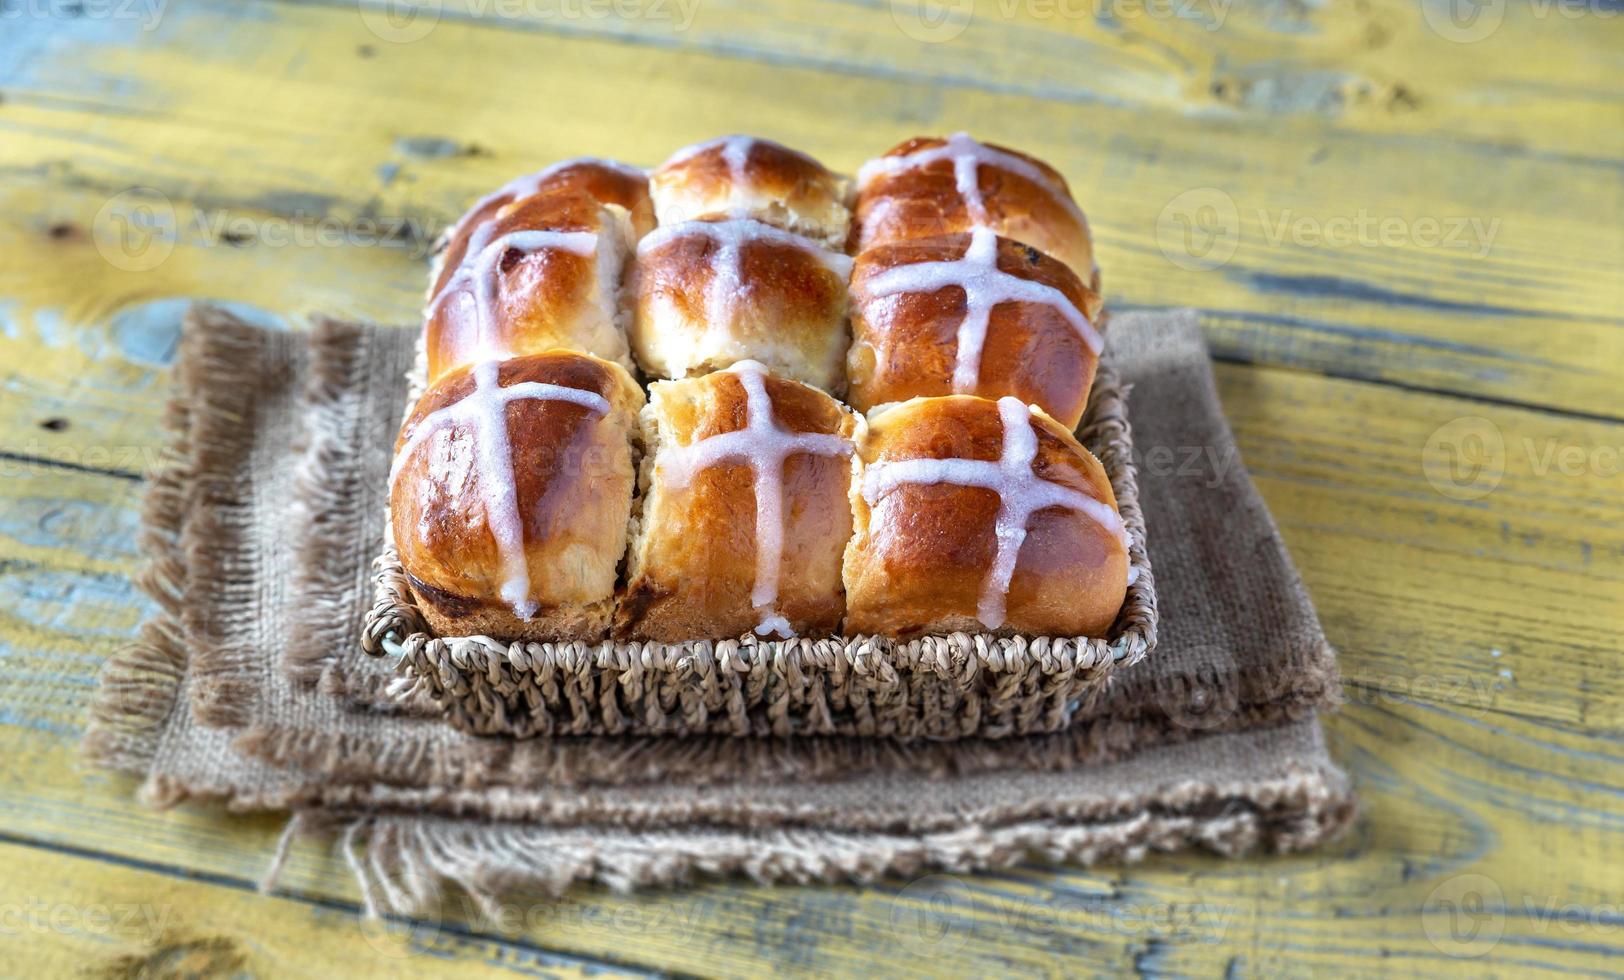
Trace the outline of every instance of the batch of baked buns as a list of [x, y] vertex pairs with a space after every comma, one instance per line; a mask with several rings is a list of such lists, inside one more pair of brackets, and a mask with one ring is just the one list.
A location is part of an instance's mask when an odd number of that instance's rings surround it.
[[655, 641], [875, 634], [903, 638], [960, 631], [998, 635], [1105, 636], [1121, 608], [1130, 578], [1127, 538], [1107, 473], [1073, 433], [1084, 413], [1101, 348], [1099, 281], [1087, 223], [1058, 171], [1032, 157], [960, 135], [909, 140], [863, 166], [853, 181], [774, 141], [733, 136], [685, 148], [651, 171], [604, 160], [573, 159], [515, 181], [480, 201], [447, 233], [432, 280], [423, 338], [426, 385], [401, 430], [389, 480], [393, 540], [417, 606], [435, 634], [520, 640]]

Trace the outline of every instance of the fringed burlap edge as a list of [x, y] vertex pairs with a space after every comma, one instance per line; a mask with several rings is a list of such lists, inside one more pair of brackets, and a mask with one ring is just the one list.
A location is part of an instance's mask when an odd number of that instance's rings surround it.
[[[291, 639], [284, 660], [285, 672], [295, 681], [312, 684], [322, 680], [351, 636], [349, 599], [357, 569], [368, 569], [372, 555], [347, 555], [333, 546], [335, 542], [365, 540], [353, 530], [362, 522], [367, 502], [364, 480], [359, 477], [359, 440], [379, 435], [359, 431], [364, 422], [361, 413], [333, 411], [336, 402], [362, 398], [372, 349], [370, 331], [344, 330], [345, 343], [328, 343], [313, 351], [304, 397], [304, 412], [307, 423], [305, 452], [298, 465], [295, 495], [291, 502], [296, 525], [305, 531], [293, 592], [301, 596], [301, 604], [289, 613]], [[344, 329], [342, 324], [318, 320], [315, 334]]]
[[[160, 613], [141, 628], [136, 641], [117, 652], [105, 666], [82, 749], [91, 762], [116, 771], [145, 775], [188, 673], [193, 711], [202, 722], [217, 725], [245, 724], [252, 693], [242, 667], [260, 652], [252, 641], [255, 571], [227, 558], [237, 551], [224, 545], [247, 533], [253, 487], [227, 478], [257, 437], [253, 415], [258, 394], [283, 382], [265, 375], [267, 345], [294, 343], [290, 337], [268, 330], [231, 330], [237, 319], [217, 308], [196, 305], [187, 312], [165, 423], [171, 437], [153, 476], [144, 506], [142, 548], [150, 560], [136, 583], [159, 604]], [[208, 581], [211, 595], [229, 597], [219, 603], [190, 602], [188, 591], [196, 580]], [[194, 384], [196, 374], [207, 375], [210, 384]]]
[[1156, 598], [1139, 499], [1125, 389], [1108, 364], [1101, 363], [1079, 438], [1097, 455], [1110, 480], [1130, 539], [1131, 579], [1123, 609], [1108, 638], [937, 636], [902, 642], [879, 636], [765, 641], [752, 635], [733, 640], [674, 643], [505, 643], [485, 636], [435, 638], [420, 619], [392, 544], [375, 560], [375, 604], [366, 617], [361, 643], [368, 654], [398, 656], [399, 697], [423, 697], [441, 706], [456, 727], [480, 735], [718, 735], [745, 736], [835, 735], [926, 739], [999, 738], [1063, 731], [1118, 669], [1141, 661], [1155, 646]]
[[181, 617], [188, 574], [179, 539], [189, 504], [191, 467], [189, 403], [180, 396], [185, 382], [177, 373], [171, 380], [172, 393], [163, 418], [168, 439], [153, 470], [143, 505], [140, 549], [148, 562], [135, 579], [138, 587], [158, 604], [159, 613], [142, 625], [135, 640], [118, 651], [103, 666], [82, 749], [88, 761], [100, 767], [137, 776], [147, 775], [167, 721], [175, 705], [186, 670], [187, 656]]
[[[811, 826], [746, 828], [697, 825], [636, 830], [620, 826], [530, 826], [384, 814], [304, 811], [294, 817], [287, 836], [330, 834], [358, 882], [367, 914], [419, 915], [434, 908], [446, 887], [454, 885], [490, 914], [506, 896], [536, 892], [557, 897], [580, 881], [594, 881], [618, 891], [687, 885], [701, 879], [743, 874], [761, 883], [869, 883], [884, 876], [912, 876], [926, 870], [960, 873], [1006, 868], [1028, 860], [1089, 865], [1105, 861], [1138, 861], [1151, 852], [1172, 852], [1196, 845], [1230, 858], [1261, 848], [1284, 854], [1318, 846], [1345, 828], [1357, 813], [1346, 778], [1337, 771], [1313, 769], [1233, 786], [1190, 781], [1169, 787], [1154, 799], [1038, 818], [1012, 816], [927, 832], [844, 831]], [[280, 861], [270, 871], [264, 886], [273, 887]]]
[[438, 716], [438, 708], [424, 698], [391, 696], [389, 676], [346, 668], [343, 652], [355, 649], [355, 612], [352, 596], [366, 594], [372, 587], [374, 554], [366, 536], [357, 530], [369, 514], [386, 505], [387, 488], [365, 470], [363, 444], [382, 435], [358, 406], [367, 404], [370, 381], [378, 376], [376, 359], [390, 355], [376, 340], [382, 328], [318, 317], [312, 330], [310, 369], [304, 392], [307, 449], [301, 457], [292, 508], [303, 542], [292, 591], [302, 599], [289, 613], [289, 640], [283, 668], [295, 683], [319, 686], [322, 693], [375, 710], [399, 710]]

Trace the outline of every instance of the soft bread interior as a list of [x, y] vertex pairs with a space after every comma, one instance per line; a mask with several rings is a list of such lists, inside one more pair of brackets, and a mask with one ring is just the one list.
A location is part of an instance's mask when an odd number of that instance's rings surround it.
[[637, 371], [630, 354], [627, 329], [630, 313], [628, 306], [622, 302], [621, 281], [630, 258], [634, 237], [629, 212], [617, 205], [603, 205], [596, 256], [597, 260], [595, 306], [610, 335], [616, 340], [615, 350], [605, 350], [601, 356], [615, 361], [630, 372]]
[[[724, 323], [708, 318], [714, 307], [708, 298], [719, 274], [713, 264], [696, 271], [661, 248], [640, 257], [634, 256], [621, 293], [628, 317], [626, 328], [636, 359], [649, 376], [677, 379], [695, 377], [725, 370], [741, 360], [757, 360], [775, 375], [819, 388], [838, 398], [846, 392], [845, 362], [850, 341], [849, 302], [843, 279], [831, 306], [812, 306], [772, 282], [762, 282], [758, 291], [730, 296]], [[688, 286], [694, 295], [706, 297], [704, 302], [680, 302], [639, 281], [645, 274], [656, 280], [661, 275], [692, 276]]]
[[837, 177], [834, 195], [822, 208], [803, 207], [774, 196], [749, 192], [742, 196], [735, 190], [734, 198], [743, 197], [744, 208], [750, 216], [769, 224], [803, 236], [837, 252], [843, 252], [849, 232], [851, 215], [845, 203], [849, 181], [842, 177]]
[[847, 203], [851, 195], [849, 179], [836, 175], [834, 191], [829, 200], [818, 206], [809, 206], [752, 188], [733, 186], [725, 193], [702, 200], [684, 188], [653, 188], [652, 195], [658, 224], [664, 226], [700, 219], [720, 217], [747, 217], [800, 235], [838, 252], [844, 252], [851, 225], [851, 213]]
[[637, 460], [637, 473], [628, 528], [628, 540], [622, 582], [633, 583], [641, 574], [646, 562], [646, 554], [649, 532], [654, 520], [653, 478], [657, 456], [661, 446], [662, 431], [659, 422], [659, 406], [664, 384], [657, 382], [649, 387], [650, 397], [639, 413], [636, 426], [632, 430], [633, 450]]

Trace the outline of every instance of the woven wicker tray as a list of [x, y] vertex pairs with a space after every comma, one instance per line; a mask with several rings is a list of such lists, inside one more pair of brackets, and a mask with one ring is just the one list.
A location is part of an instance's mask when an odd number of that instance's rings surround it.
[[375, 604], [367, 615], [361, 645], [371, 655], [397, 657], [397, 697], [430, 699], [461, 729], [480, 734], [515, 736], [617, 734], [776, 736], [804, 734], [921, 738], [1004, 737], [1062, 730], [1114, 671], [1146, 657], [1155, 644], [1156, 597], [1147, 555], [1123, 388], [1108, 364], [1102, 362], [1078, 436], [1099, 458], [1112, 484], [1130, 539], [1131, 580], [1122, 612], [1106, 638], [993, 637], [958, 634], [901, 641], [875, 636], [765, 640], [749, 635], [733, 640], [674, 643], [505, 643], [486, 637], [437, 637], [429, 633], [413, 602], [392, 543], [375, 562]]

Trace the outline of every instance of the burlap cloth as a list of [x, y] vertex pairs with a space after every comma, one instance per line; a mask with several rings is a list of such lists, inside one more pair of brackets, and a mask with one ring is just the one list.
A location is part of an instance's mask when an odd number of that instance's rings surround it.
[[140, 798], [153, 806], [212, 799], [234, 810], [293, 810], [292, 831], [334, 829], [372, 907], [405, 912], [449, 879], [481, 898], [516, 886], [558, 890], [586, 878], [625, 888], [741, 871], [762, 880], [864, 879], [926, 867], [978, 869], [1034, 858], [1090, 862], [1200, 845], [1224, 854], [1312, 847], [1345, 826], [1354, 809], [1347, 778], [1329, 759], [1314, 711], [1337, 698], [1334, 658], [1267, 511], [1245, 473], [1216, 397], [1203, 340], [1192, 315], [1130, 314], [1114, 320], [1108, 355], [1128, 385], [1151, 554], [1161, 597], [1160, 646], [1149, 660], [1116, 675], [1108, 695], [1067, 733], [1009, 739], [903, 743], [857, 738], [609, 737], [486, 739], [457, 732], [422, 704], [401, 706], [387, 695], [392, 666], [362, 655], [355, 635], [371, 596], [368, 564], [381, 545], [389, 453], [401, 411], [415, 331], [322, 321], [308, 334], [264, 331], [203, 307], [187, 318], [169, 415], [172, 441], [150, 491], [143, 545], [153, 561], [142, 582], [164, 611], [107, 665], [86, 748], [95, 763], [141, 777]]

